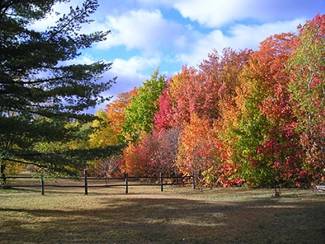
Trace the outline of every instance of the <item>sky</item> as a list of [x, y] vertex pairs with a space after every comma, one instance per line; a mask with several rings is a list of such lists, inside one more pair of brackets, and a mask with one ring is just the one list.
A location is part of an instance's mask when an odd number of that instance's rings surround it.
[[[82, 51], [82, 55], [74, 63], [89, 63], [100, 60], [113, 63], [111, 70], [104, 74], [102, 79], [107, 80], [117, 76], [117, 82], [104, 96], [115, 96], [119, 93], [127, 91], [139, 86], [157, 69], [168, 77], [178, 72], [183, 65], [197, 66], [214, 49], [220, 52], [227, 46], [237, 50], [246, 48], [257, 49], [261, 41], [273, 34], [285, 32], [295, 32], [298, 25], [313, 17], [317, 14], [325, 14], [325, 0], [320, 0], [98, 0], [99, 6], [97, 10], [91, 17], [94, 21], [83, 27], [82, 32], [87, 33], [100, 30], [111, 30], [106, 40], [95, 44], [89, 49]], [[81, 5], [82, 0], [72, 0], [67, 3], [60, 3], [55, 5], [52, 12], [45, 19], [33, 24], [33, 28], [43, 30], [49, 26], [54, 25], [59, 16], [54, 13], [67, 13], [69, 6]]]

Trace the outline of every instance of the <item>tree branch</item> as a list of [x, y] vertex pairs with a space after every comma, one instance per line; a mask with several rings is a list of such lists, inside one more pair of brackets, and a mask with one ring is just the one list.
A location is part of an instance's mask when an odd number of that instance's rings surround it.
[[44, 167], [43, 168], [47, 166], [39, 164], [36, 163], [30, 162], [29, 162], [21, 160], [6, 158], [2, 158], [2, 160], [9, 161], [22, 164], [33, 165], [40, 167]]

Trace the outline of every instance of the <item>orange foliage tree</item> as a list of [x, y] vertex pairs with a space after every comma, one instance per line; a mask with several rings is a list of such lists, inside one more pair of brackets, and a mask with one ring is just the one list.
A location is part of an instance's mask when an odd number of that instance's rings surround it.
[[201, 119], [195, 113], [191, 115], [190, 122], [186, 124], [184, 128], [181, 133], [178, 152], [176, 162], [177, 166], [182, 173], [187, 175], [192, 174], [193, 171], [204, 171], [208, 169], [214, 165], [219, 161], [217, 152], [220, 147], [220, 145], [215, 138], [212, 131], [207, 119]]
[[121, 134], [124, 122], [125, 122], [125, 110], [130, 103], [133, 97], [137, 95], [137, 91], [138, 90], [134, 89], [133, 90], [119, 94], [116, 99], [107, 105], [106, 110], [106, 115], [109, 123], [112, 129], [115, 133], [117, 136]]

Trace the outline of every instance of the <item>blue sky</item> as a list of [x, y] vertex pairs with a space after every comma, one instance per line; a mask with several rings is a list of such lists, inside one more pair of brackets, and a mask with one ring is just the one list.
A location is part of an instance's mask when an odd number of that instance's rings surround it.
[[[208, 54], [213, 49], [220, 51], [227, 46], [236, 49], [250, 48], [256, 49], [261, 41], [271, 34], [286, 32], [294, 32], [298, 24], [302, 24], [317, 14], [323, 14], [325, 9], [325, 0], [160, 0], [98, 0], [100, 5], [96, 13], [92, 16], [93, 22], [82, 29], [83, 32], [87, 33], [99, 30], [112, 30], [107, 40], [96, 44], [90, 49], [83, 51], [82, 55], [74, 62], [83, 63], [88, 63], [99, 60], [113, 62], [112, 70], [104, 74], [103, 79], [109, 79], [118, 75], [117, 83], [105, 96], [115, 95], [121, 92], [127, 91], [141, 84], [155, 69], [159, 68], [160, 72], [169, 76], [179, 71], [183, 65], [198, 65]], [[70, 5], [75, 6], [82, 4], [82, 0], [71, 0], [70, 3], [62, 3], [55, 5], [53, 11], [65, 13]], [[53, 24], [58, 17], [52, 13], [46, 19], [34, 24], [34, 28], [43, 29]]]

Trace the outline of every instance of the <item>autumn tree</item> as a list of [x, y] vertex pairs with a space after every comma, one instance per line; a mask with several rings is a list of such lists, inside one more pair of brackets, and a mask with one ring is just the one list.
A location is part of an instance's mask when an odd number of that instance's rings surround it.
[[149, 80], [145, 81], [143, 85], [138, 89], [136, 97], [135, 95], [131, 102], [125, 111], [125, 119], [122, 133], [126, 141], [137, 141], [142, 133], [150, 133], [153, 127], [154, 115], [158, 108], [158, 99], [162, 92], [165, 86], [166, 82], [164, 76], [158, 74], [156, 70]]
[[153, 176], [155, 172], [153, 167], [154, 161], [154, 156], [155, 152], [157, 152], [159, 147], [159, 143], [156, 137], [155, 137], [150, 133], [146, 134], [142, 134], [138, 141], [129, 144], [124, 150], [124, 159], [123, 170], [131, 175], [138, 176]]
[[222, 160], [230, 164], [236, 164], [232, 160], [232, 154], [233, 152], [232, 147], [234, 143], [234, 137], [232, 134], [232, 128], [236, 126], [237, 108], [235, 99], [236, 95], [236, 90], [240, 83], [239, 77], [243, 68], [247, 63], [252, 52], [253, 51], [247, 50], [239, 51], [237, 52], [229, 48], [224, 50], [221, 56], [215, 51], [209, 54], [208, 58], [201, 63], [200, 68], [204, 74], [206, 76], [215, 83], [217, 91], [214, 95], [214, 99], [216, 102], [214, 108], [217, 112], [218, 116], [213, 121], [215, 133], [216, 137], [223, 143], [221, 149], [223, 155]]
[[178, 172], [175, 162], [178, 149], [179, 130], [173, 127], [172, 129], [156, 131], [152, 133], [144, 134], [142, 136], [138, 141], [134, 143], [130, 143], [124, 151], [124, 164], [123, 169], [127, 172], [132, 175], [136, 175], [159, 176], [160, 172], [165, 175], [169, 175], [174, 174]]
[[171, 106], [172, 118], [171, 120], [173, 124], [172, 126], [181, 127], [186, 123], [190, 122], [191, 115], [195, 113], [197, 115], [202, 118], [208, 119], [211, 123], [216, 117], [217, 105], [217, 90], [214, 81], [208, 77], [203, 75], [200, 71], [194, 68], [190, 67], [183, 67], [182, 71], [177, 74], [171, 78], [169, 85], [168, 92], [169, 97]]
[[301, 164], [299, 146], [297, 142], [297, 135], [294, 131], [295, 122], [296, 120], [289, 103], [289, 95], [288, 88], [289, 78], [288, 73], [285, 68], [286, 63], [294, 48], [295, 38], [294, 34], [282, 34], [270, 37], [261, 43], [260, 49], [252, 55], [247, 66], [245, 67], [241, 76], [242, 81], [237, 96], [237, 104], [240, 109], [238, 126], [235, 129], [238, 139], [235, 145], [236, 155], [236, 160], [241, 163], [242, 173], [246, 180], [252, 184], [261, 185], [273, 185], [284, 177], [293, 184], [299, 172]]
[[92, 121], [90, 126], [93, 128], [93, 132], [89, 135], [88, 144], [90, 148], [103, 147], [105, 147], [109, 145], [114, 145], [119, 144], [118, 135], [114, 129], [113, 125], [110, 123], [105, 112], [106, 111], [100, 110], [96, 112], [96, 115], [98, 119], [96, 119]]
[[218, 162], [218, 150], [220, 146], [216, 140], [214, 136], [208, 121], [204, 119], [199, 118], [196, 114], [192, 114], [189, 123], [187, 123], [181, 133], [180, 138], [179, 146], [176, 163], [178, 168], [182, 173], [187, 175], [191, 175], [193, 171], [204, 171], [208, 169]]
[[173, 121], [173, 111], [170, 94], [169, 95], [169, 91], [168, 84], [167, 86], [162, 93], [159, 98], [158, 103], [158, 109], [154, 117], [154, 129], [159, 132], [167, 129], [172, 128], [175, 123]]
[[[97, 119], [96, 119], [89, 125], [92, 127], [93, 131], [89, 136], [87, 140], [83, 142], [79, 142], [79, 145], [86, 143], [88, 148], [105, 147], [115, 145], [119, 145], [121, 142], [121, 137], [122, 127], [124, 123], [125, 117], [125, 108], [129, 105], [132, 98], [136, 93], [135, 88], [129, 92], [122, 93], [117, 95], [116, 99], [108, 104], [105, 111], [100, 110], [96, 112]], [[93, 174], [97, 176], [107, 176], [117, 174], [121, 174], [120, 169], [122, 162], [122, 155], [114, 155], [108, 156], [102, 159], [99, 159], [88, 162], [89, 174]]]
[[125, 122], [125, 112], [126, 108], [130, 105], [131, 102], [133, 97], [137, 95], [137, 91], [138, 90], [134, 89], [128, 92], [124, 92], [117, 95], [116, 99], [108, 104], [105, 111], [106, 112], [107, 122], [115, 133], [116, 137], [119, 137], [119, 140], [123, 129], [123, 126]]
[[325, 15], [318, 15], [312, 20], [306, 23], [300, 30], [298, 41], [298, 46], [289, 60], [288, 68], [290, 72], [291, 78], [289, 88], [292, 99], [294, 113], [297, 118], [297, 131], [300, 137], [300, 142], [303, 148], [304, 154], [304, 165], [310, 181], [317, 183], [325, 180], [324, 164], [325, 158], [324, 145], [325, 129], [325, 101], [324, 96], [325, 92], [325, 74], [324, 69], [325, 65], [324, 54], [325, 38], [324, 40], [325, 30]]
[[152, 166], [157, 176], [160, 172], [165, 175], [178, 174], [178, 169], [176, 165], [176, 160], [178, 149], [180, 132], [179, 128], [172, 128], [168, 129], [157, 131], [153, 133], [154, 138], [158, 141], [158, 150], [154, 153], [153, 158]]

